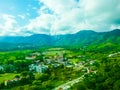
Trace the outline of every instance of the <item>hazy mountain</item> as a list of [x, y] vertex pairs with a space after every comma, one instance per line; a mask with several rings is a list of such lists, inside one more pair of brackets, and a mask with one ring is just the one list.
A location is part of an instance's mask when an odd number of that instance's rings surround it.
[[58, 35], [51, 36], [51, 35], [40, 34], [36, 34], [29, 36], [23, 37], [25, 36], [6, 36], [0, 37], [0, 48], [4, 48], [8, 47], [11, 48], [16, 47], [14, 48], [21, 47], [32, 47], [49, 46], [82, 46], [86, 45], [88, 46], [92, 45], [96, 46], [99, 45], [104, 44], [104, 45], [109, 43], [110, 46], [110, 42], [112, 44], [120, 44], [119, 42], [120, 40], [120, 31], [119, 29], [115, 29], [115, 30], [107, 32], [95, 32], [91, 30], [86, 30], [80, 31], [74, 34]]

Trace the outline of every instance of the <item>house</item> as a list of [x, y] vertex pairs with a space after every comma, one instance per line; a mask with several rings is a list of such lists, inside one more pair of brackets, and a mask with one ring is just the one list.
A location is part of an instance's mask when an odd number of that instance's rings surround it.
[[113, 54], [109, 54], [108, 57], [113, 57], [115, 55]]
[[72, 65], [66, 65], [67, 68], [72, 68], [74, 66]]
[[40, 56], [42, 54], [38, 52], [34, 52], [34, 53], [31, 54], [35, 56]]
[[36, 56], [32, 55], [28, 55], [30, 56], [26, 56], [25, 59], [29, 60], [33, 60], [36, 59]]
[[92, 65], [94, 64], [94, 63], [93, 59], [92, 61], [89, 62], [91, 66]]

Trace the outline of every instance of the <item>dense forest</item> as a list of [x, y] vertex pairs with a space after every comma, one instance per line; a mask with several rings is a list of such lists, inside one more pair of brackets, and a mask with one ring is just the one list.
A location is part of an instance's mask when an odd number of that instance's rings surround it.
[[105, 57], [100, 59], [102, 60], [99, 60], [99, 65], [97, 67], [96, 74], [89, 73], [91, 74], [86, 74], [83, 80], [83, 81], [80, 82], [76, 84], [72, 87], [71, 88], [70, 90], [119, 90], [120, 88], [120, 77], [119, 79], [120, 71], [120, 54], [110, 57]]
[[0, 50], [2, 51], [15, 50], [34, 49], [32, 50], [43, 47], [67, 47], [71, 48], [74, 47], [78, 48], [83, 47], [90, 47], [92, 50], [98, 48], [102, 49], [103, 48], [104, 50], [105, 45], [107, 48], [105, 49], [115, 49], [119, 48], [118, 45], [120, 45], [119, 43], [120, 39], [120, 30], [118, 29], [116, 29], [111, 31], [105, 32], [97, 32], [90, 30], [86, 30], [80, 31], [74, 34], [57, 35], [52, 35], [40, 34], [36, 34], [29, 36], [1, 36], [0, 43]]

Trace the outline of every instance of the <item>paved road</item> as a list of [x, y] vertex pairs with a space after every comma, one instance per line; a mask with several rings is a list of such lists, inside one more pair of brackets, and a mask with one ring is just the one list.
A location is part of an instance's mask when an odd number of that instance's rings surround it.
[[63, 90], [67, 90], [76, 83], [77, 83], [83, 80], [85, 74], [83, 75], [82, 76], [78, 78], [68, 82], [57, 87], [52, 90], [57, 90], [62, 89]]
[[54, 90], [61, 90], [59, 89], [63, 90], [67, 90], [72, 86], [77, 83], [83, 80], [85, 73], [86, 74], [90, 73], [89, 69], [88, 68], [87, 66], [87, 71], [88, 72], [84, 73], [84, 75], [83, 75], [76, 79], [74, 79], [70, 81], [59, 86], [53, 89]]

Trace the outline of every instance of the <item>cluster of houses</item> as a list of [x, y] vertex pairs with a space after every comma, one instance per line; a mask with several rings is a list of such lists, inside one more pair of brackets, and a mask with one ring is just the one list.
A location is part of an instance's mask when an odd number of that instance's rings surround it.
[[[26, 60], [30, 60], [34, 63], [31, 63], [28, 67], [29, 71], [37, 72], [38, 73], [42, 73], [49, 68], [49, 66], [57, 67], [61, 65], [63, 65], [67, 67], [73, 67], [72, 63], [71, 65], [69, 61], [65, 56], [64, 58], [63, 53], [61, 54], [62, 53], [58, 54], [54, 55], [55, 56], [50, 56], [46, 58], [46, 54], [44, 52], [44, 55], [38, 52], [33, 52], [35, 53], [31, 53], [25, 57]], [[7, 71], [11, 72], [14, 72], [15, 67], [13, 66], [15, 65], [10, 64], [8, 65], [0, 65], [0, 73], [2, 73], [6, 71], [8, 68], [9, 70]], [[36, 58], [40, 56], [43, 55], [43, 59], [42, 61], [40, 60], [36, 60], [39, 58]]]
[[18, 76], [15, 76], [12, 80], [8, 80], [4, 81], [4, 85], [7, 87], [11, 87], [11, 86], [19, 84], [19, 82], [20, 82], [22, 78]]
[[[86, 62], [85, 61], [81, 61], [78, 63], [72, 63], [71, 64], [70, 59], [75, 58], [71, 56], [68, 57], [64, 56], [64, 53], [58, 53], [53, 56], [47, 56], [46, 53], [34, 52], [35, 53], [31, 53], [25, 57], [26, 60], [30, 60], [33, 61], [28, 67], [29, 71], [35, 72], [38, 73], [44, 73], [48, 68], [52, 66], [53, 67], [55, 68], [61, 65], [64, 65], [65, 67], [72, 68], [70, 67], [77, 68], [82, 68], [82, 67]], [[6, 70], [5, 69], [6, 67], [4, 65], [0, 65], [0, 73]], [[14, 71], [12, 70], [14, 70], [14, 66], [10, 65], [8, 65], [10, 70]], [[37, 60], [39, 56], [43, 56], [43, 60], [41, 61], [42, 60]], [[94, 63], [93, 60], [88, 60], [90, 61], [89, 64], [92, 65]], [[83, 56], [79, 56], [76, 58], [86, 58]]]
[[36, 59], [37, 55], [38, 56], [42, 54], [38, 52], [33, 52], [35, 53], [31, 53], [24, 58], [27, 60], [32, 60]]
[[30, 60], [34, 60], [36, 61], [33, 61], [35, 62], [30, 65], [29, 66], [29, 71], [33, 71], [38, 73], [42, 73], [50, 67], [48, 66], [52, 66], [56, 68], [57, 67], [61, 65], [63, 65], [67, 67], [72, 67], [72, 66], [67, 59], [68, 58], [63, 57], [63, 54], [58, 55], [58, 54], [53, 57], [49, 57], [47, 58], [43, 57], [44, 60], [41, 62], [41, 60], [36, 60], [35, 59], [37, 58], [32, 58], [40, 55], [42, 55], [37, 53], [39, 52], [32, 54], [30, 54], [28, 58], [28, 55], [26, 59]]
[[[22, 75], [16, 75], [13, 79], [10, 80], [6, 80], [4, 82], [0, 83], [0, 90], [1, 90], [1, 88], [4, 88], [4, 90], [8, 90], [7, 88], [10, 88], [16, 86], [22, 85], [27, 83], [29, 83], [29, 79], [33, 79], [34, 78], [34, 75], [33, 74], [27, 74], [26, 76], [22, 76]], [[2, 90], [3, 90], [3, 89]]]
[[[39, 73], [43, 73], [50, 67], [48, 66], [53, 66], [55, 68], [61, 65], [65, 65], [63, 66], [70, 68], [72, 67], [74, 69], [78, 69], [78, 70], [84, 67], [83, 66], [83, 65], [87, 65], [87, 64], [92, 66], [94, 62], [94, 60], [90, 60], [90, 59], [85, 61], [81, 61], [77, 63], [72, 63], [68, 60], [74, 58], [74, 57], [70, 56], [71, 57], [66, 57], [62, 54], [65, 54], [63, 53], [58, 54], [58, 53], [52, 57], [45, 58], [45, 56], [44, 59], [41, 63], [41, 60], [36, 60], [34, 59], [37, 59], [32, 57], [36, 57], [42, 54], [38, 53], [38, 52], [32, 54], [28, 55], [31, 56], [29, 58], [31, 59], [26, 58], [29, 60], [34, 60], [36, 61], [35, 62], [29, 65], [29, 71], [33, 71]], [[77, 57], [75, 58], [85, 58], [85, 56], [79, 56]], [[46, 55], [42, 55], [44, 56]]]
[[[19, 85], [23, 78], [17, 75], [12, 79], [10, 80], [5, 80], [4, 82], [0, 83], [0, 88], [10, 88], [14, 86], [15, 86]], [[4, 89], [6, 90], [8, 89]]]
[[45, 72], [46, 69], [47, 71], [48, 66], [43, 64], [44, 63], [37, 62], [39, 63], [29, 65], [29, 71], [38, 72], [36, 73], [41, 73]]

